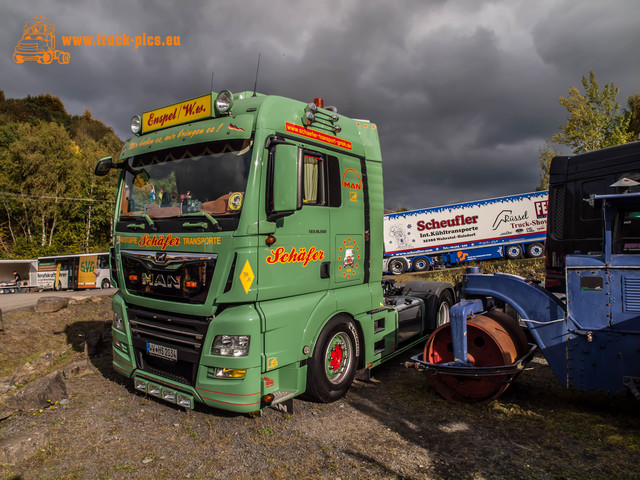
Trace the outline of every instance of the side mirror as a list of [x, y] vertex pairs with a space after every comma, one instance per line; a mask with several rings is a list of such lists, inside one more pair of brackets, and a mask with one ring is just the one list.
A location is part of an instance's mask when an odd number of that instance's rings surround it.
[[94, 174], [98, 176], [105, 176], [114, 166], [113, 162], [112, 157], [107, 157], [100, 159], [95, 168]]
[[272, 218], [276, 218], [286, 216], [302, 208], [303, 176], [303, 161], [302, 150], [295, 145], [285, 144], [279, 144], [274, 147], [273, 156], [273, 165], [272, 169], [273, 175], [273, 199]]

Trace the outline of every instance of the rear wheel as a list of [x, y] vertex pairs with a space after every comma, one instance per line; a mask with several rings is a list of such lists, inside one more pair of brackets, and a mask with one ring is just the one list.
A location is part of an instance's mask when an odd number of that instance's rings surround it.
[[110, 285], [110, 280], [105, 278], [106, 279], [103, 279], [101, 283], [101, 287], [102, 289], [106, 289], [110, 288], [111, 284]]
[[59, 51], [57, 52], [56, 53], [56, 58], [59, 64], [68, 64], [70, 61], [70, 54], [67, 52], [63, 52]]
[[356, 326], [350, 318], [344, 315], [338, 315], [327, 324], [319, 335], [313, 355], [308, 366], [307, 385], [306, 393], [311, 399], [324, 403], [332, 402], [344, 396], [353, 381], [359, 360], [360, 351], [359, 336]]
[[450, 309], [453, 304], [453, 299], [450, 291], [446, 290], [441, 292], [438, 298], [438, 307], [436, 317], [435, 328], [440, 327], [440, 326], [450, 322]]
[[520, 258], [522, 255], [522, 249], [520, 245], [510, 245], [506, 247], [505, 248], [505, 257], [512, 260]]
[[416, 272], [421, 272], [429, 270], [431, 266], [427, 258], [425, 257], [418, 257], [414, 259], [413, 258], [412, 267], [413, 271]]
[[527, 257], [533, 258], [537, 258], [542, 256], [544, 253], [544, 245], [541, 243], [533, 243], [526, 246], [526, 253]]

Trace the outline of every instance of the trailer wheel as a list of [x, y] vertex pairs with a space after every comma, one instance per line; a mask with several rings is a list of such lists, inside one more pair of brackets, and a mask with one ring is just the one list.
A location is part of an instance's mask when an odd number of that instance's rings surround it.
[[423, 257], [417, 257], [413, 260], [412, 264], [412, 268], [414, 272], [421, 272], [426, 271], [431, 269], [431, 266], [427, 258]]
[[544, 253], [544, 245], [541, 243], [533, 243], [526, 246], [526, 253], [527, 257], [533, 258], [537, 258], [542, 256]]
[[445, 324], [450, 322], [450, 309], [454, 302], [451, 294], [449, 290], [445, 290], [441, 292], [438, 298], [438, 307], [436, 317], [435, 327], [437, 328]]
[[356, 326], [350, 318], [345, 315], [338, 315], [327, 324], [319, 335], [313, 355], [308, 365], [307, 386], [306, 395], [313, 400], [324, 403], [330, 403], [344, 396], [353, 381], [359, 360], [360, 351], [359, 336]]
[[399, 258], [394, 258], [389, 261], [388, 266], [389, 271], [394, 275], [398, 275], [403, 273], [407, 271], [408, 266], [406, 260]]
[[106, 289], [110, 288], [111, 284], [110, 285], [110, 280], [105, 278], [106, 279], [103, 279], [101, 283], [101, 287], [102, 289]]
[[510, 245], [505, 248], [505, 256], [507, 259], [514, 260], [520, 258], [522, 255], [522, 249], [520, 245]]

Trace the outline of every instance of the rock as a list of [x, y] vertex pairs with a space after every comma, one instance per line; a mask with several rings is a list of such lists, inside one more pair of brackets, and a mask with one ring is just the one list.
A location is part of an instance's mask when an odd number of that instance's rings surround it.
[[[60, 353], [52, 351], [40, 355], [31, 362], [28, 362], [17, 368], [10, 380], [10, 385], [18, 385], [25, 384], [27, 380], [37, 372], [50, 367], [56, 358], [62, 355], [65, 351]], [[2, 393], [1, 387], [0, 389], [0, 393]]]
[[88, 360], [79, 360], [81, 361], [74, 362], [65, 367], [63, 371], [64, 378], [77, 377], [81, 377], [90, 374], [95, 373], [95, 369]]
[[12, 385], [22, 385], [33, 375], [35, 371], [35, 367], [29, 362], [28, 362], [23, 365], [17, 368], [9, 382]]
[[13, 436], [0, 441], [0, 464], [15, 464], [31, 457], [46, 446], [46, 431], [34, 431], [27, 434], [22, 434]]
[[102, 297], [98, 296], [93, 296], [89, 298], [92, 303], [101, 303], [102, 301]]
[[43, 297], [38, 300], [35, 310], [38, 313], [51, 313], [56, 312], [62, 309], [67, 307], [69, 303], [69, 299], [60, 297]]
[[8, 392], [11, 388], [11, 383], [7, 380], [9, 379], [3, 379], [1, 380], [0, 381], [0, 395], [1, 395]]
[[75, 305], [88, 303], [90, 301], [89, 297], [83, 296], [73, 296], [75, 297], [71, 297], [69, 301], [69, 305]]
[[6, 399], [6, 404], [9, 408], [27, 411], [33, 409], [45, 408], [55, 401], [59, 401], [67, 397], [66, 385], [61, 371], [57, 371], [52, 373], [33, 382], [18, 392], [13, 396]]

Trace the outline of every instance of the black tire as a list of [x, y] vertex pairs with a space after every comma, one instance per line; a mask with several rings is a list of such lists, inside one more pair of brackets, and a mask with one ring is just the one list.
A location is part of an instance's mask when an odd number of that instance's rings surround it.
[[406, 260], [402, 258], [392, 258], [388, 263], [388, 270], [394, 275], [398, 275], [406, 272], [408, 267]]
[[439, 294], [438, 298], [438, 302], [436, 311], [435, 322], [435, 329], [447, 323], [450, 323], [450, 309], [453, 304], [453, 298], [450, 291], [444, 290]]
[[313, 355], [308, 363], [306, 396], [315, 401], [323, 403], [329, 403], [339, 399], [346, 394], [353, 381], [359, 361], [360, 353], [359, 333], [353, 321], [345, 315], [337, 315], [323, 329], [317, 340]]
[[505, 256], [507, 259], [514, 260], [520, 258], [522, 255], [522, 249], [520, 245], [514, 244], [516, 245], [509, 245], [505, 247]]
[[413, 259], [412, 264], [412, 270], [415, 272], [420, 272], [427, 271], [431, 269], [431, 265], [426, 257], [417, 257]]
[[110, 288], [111, 284], [110, 285], [110, 280], [105, 278], [106, 279], [103, 279], [101, 283], [101, 287], [102, 289], [106, 289]]
[[528, 244], [526, 247], [526, 253], [527, 257], [532, 258], [538, 258], [543, 256], [544, 254], [544, 245], [541, 243], [539, 243], [535, 242], [537, 243]]

